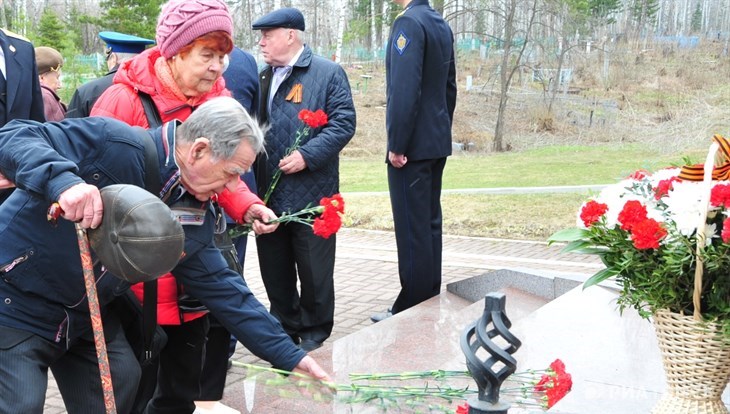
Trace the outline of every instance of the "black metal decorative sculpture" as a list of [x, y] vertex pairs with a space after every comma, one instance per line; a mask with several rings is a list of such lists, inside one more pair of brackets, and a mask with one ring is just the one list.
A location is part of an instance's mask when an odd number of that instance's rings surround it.
[[[461, 348], [466, 357], [467, 367], [471, 375], [477, 383], [479, 391], [477, 397], [473, 397], [468, 400], [470, 414], [506, 414], [511, 405], [499, 401], [499, 392], [502, 384], [516, 369], [516, 361], [511, 355], [520, 348], [521, 343], [509, 330], [511, 323], [505, 313], [506, 297], [504, 293], [492, 292], [485, 296], [485, 307], [482, 317], [465, 329], [461, 337]], [[501, 337], [506, 343], [504, 348], [492, 341], [496, 337]], [[478, 355], [480, 349], [484, 349], [489, 355], [483, 362]], [[493, 369], [496, 364], [501, 364], [498, 370]]]

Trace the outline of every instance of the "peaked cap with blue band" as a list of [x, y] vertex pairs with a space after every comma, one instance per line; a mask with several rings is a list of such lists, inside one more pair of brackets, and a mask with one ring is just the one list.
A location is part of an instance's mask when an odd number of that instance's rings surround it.
[[143, 52], [147, 46], [155, 43], [154, 40], [143, 38], [136, 36], [117, 32], [107, 31], [101, 31], [98, 35], [107, 45], [108, 51], [119, 53], [135, 53], [135, 54]]
[[305, 22], [304, 17], [300, 10], [293, 8], [282, 8], [271, 12], [263, 16], [252, 23], [252, 30], [259, 30], [277, 28], [286, 28], [304, 31], [305, 29]]

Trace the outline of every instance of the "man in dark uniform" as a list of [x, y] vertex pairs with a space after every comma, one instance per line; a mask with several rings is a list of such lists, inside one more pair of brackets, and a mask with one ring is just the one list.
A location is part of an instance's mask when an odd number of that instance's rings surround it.
[[106, 52], [108, 72], [105, 76], [86, 83], [80, 86], [73, 95], [66, 114], [66, 118], [75, 118], [88, 117], [91, 109], [98, 98], [108, 87], [112, 85], [114, 76], [121, 63], [132, 58], [145, 50], [146, 46], [154, 44], [154, 40], [147, 39], [131, 35], [116, 32], [104, 31], [97, 34], [107, 45]]
[[398, 254], [401, 290], [391, 309], [371, 316], [372, 321], [377, 322], [439, 294], [441, 282], [442, 220], [440, 200], [442, 176], [447, 156], [451, 154], [451, 128], [456, 101], [455, 66], [452, 31], [441, 15], [431, 8], [427, 0], [395, 0], [406, 9], [397, 16], [391, 29], [386, 56], [386, 77], [387, 99], [386, 112], [388, 180]]

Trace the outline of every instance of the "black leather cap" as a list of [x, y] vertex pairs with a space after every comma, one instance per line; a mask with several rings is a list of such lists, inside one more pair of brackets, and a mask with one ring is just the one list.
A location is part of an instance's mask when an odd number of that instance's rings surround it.
[[286, 28], [304, 31], [305, 29], [305, 21], [301, 11], [295, 8], [282, 8], [271, 12], [263, 16], [252, 23], [252, 29], [257, 30], [277, 28]]
[[88, 230], [90, 245], [103, 265], [114, 275], [131, 283], [143, 282], [153, 280], [173, 269], [177, 264], [183, 253], [185, 237], [182, 226], [174, 217], [168, 206], [157, 197], [142, 188], [136, 186], [119, 184], [106, 187], [101, 190], [104, 213], [101, 225], [97, 228]]

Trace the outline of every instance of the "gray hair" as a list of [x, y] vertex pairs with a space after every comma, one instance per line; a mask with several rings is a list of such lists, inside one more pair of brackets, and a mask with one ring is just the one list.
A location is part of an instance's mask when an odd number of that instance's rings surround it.
[[178, 127], [176, 139], [182, 142], [194, 142], [197, 138], [204, 137], [209, 140], [213, 157], [219, 160], [226, 160], [232, 157], [242, 140], [246, 140], [257, 154], [263, 151], [264, 145], [264, 133], [256, 120], [251, 117], [239, 102], [230, 97], [216, 97], [202, 104]]

